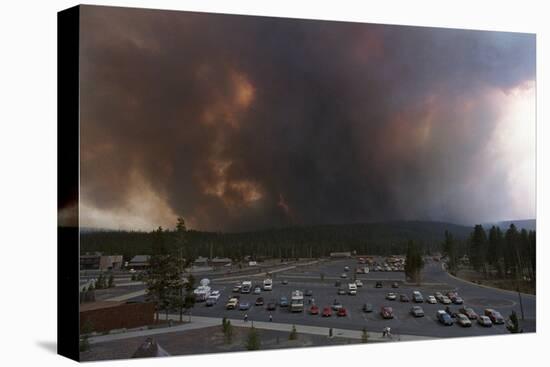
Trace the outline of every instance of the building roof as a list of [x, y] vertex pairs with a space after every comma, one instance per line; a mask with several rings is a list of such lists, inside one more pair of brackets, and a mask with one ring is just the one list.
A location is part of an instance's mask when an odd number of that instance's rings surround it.
[[80, 312], [90, 311], [94, 310], [110, 308], [115, 307], [117, 307], [126, 303], [123, 301], [96, 301], [98, 302], [93, 302], [80, 304]]
[[129, 263], [148, 263], [150, 258], [150, 256], [148, 255], [136, 255], [131, 259]]
[[215, 263], [220, 262], [231, 262], [233, 261], [229, 258], [220, 258], [216, 257], [211, 260], [211, 262]]

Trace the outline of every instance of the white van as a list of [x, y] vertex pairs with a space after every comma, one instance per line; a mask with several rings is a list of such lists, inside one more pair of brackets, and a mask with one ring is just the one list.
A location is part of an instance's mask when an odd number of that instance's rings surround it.
[[264, 291], [271, 291], [272, 289], [272, 279], [268, 278], [266, 279], [265, 279], [263, 283], [263, 287]]
[[349, 283], [348, 286], [348, 294], [351, 295], [356, 295], [357, 293], [357, 285], [354, 283]]

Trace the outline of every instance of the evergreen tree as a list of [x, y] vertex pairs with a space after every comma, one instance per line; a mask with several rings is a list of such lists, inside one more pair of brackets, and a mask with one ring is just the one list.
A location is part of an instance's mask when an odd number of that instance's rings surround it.
[[366, 328], [363, 328], [362, 332], [361, 341], [363, 343], [367, 343], [368, 341], [368, 333]]
[[177, 220], [175, 235], [175, 242], [180, 255], [180, 257], [185, 257], [185, 262], [182, 266], [188, 265], [192, 260], [190, 252], [188, 247], [187, 234], [187, 230], [184, 218], [182, 217], [178, 217]]
[[418, 283], [421, 278], [420, 274], [424, 264], [420, 250], [418, 245], [416, 245], [413, 241], [409, 241], [407, 248], [405, 266], [405, 273], [406, 277]]
[[456, 245], [455, 241], [451, 233], [446, 230], [444, 234], [445, 239], [442, 247], [443, 253], [448, 259], [447, 267], [450, 273], [455, 274], [458, 269], [458, 259]]
[[89, 336], [93, 331], [93, 325], [90, 320], [86, 320], [86, 321], [82, 327], [80, 333], [79, 348], [80, 352], [87, 351], [89, 348]]
[[297, 330], [294, 324], [292, 327], [292, 329], [289, 335], [289, 340], [294, 340], [298, 339], [298, 335]]
[[513, 310], [509, 318], [509, 322], [507, 326], [508, 331], [511, 333], [522, 333], [523, 329], [520, 328], [519, 324], [519, 320], [515, 311]]
[[224, 337], [224, 341], [226, 344], [230, 344], [232, 343], [233, 335], [233, 328], [231, 323], [230, 320], [226, 320], [226, 321], [223, 327]]
[[474, 230], [470, 237], [470, 262], [476, 271], [484, 271], [486, 274], [487, 242], [487, 236], [485, 231], [482, 225], [475, 225]]
[[[146, 275], [146, 282], [148, 293], [148, 298], [157, 304], [156, 319], [158, 322], [159, 310], [162, 309], [168, 313], [168, 310], [178, 306], [180, 301], [176, 298], [181, 297], [181, 290], [184, 286], [181, 276], [181, 267], [179, 258], [163, 253], [163, 245], [160, 240], [154, 244], [156, 251], [150, 258], [150, 265]], [[162, 233], [161, 229], [158, 233]]]
[[502, 261], [503, 247], [503, 236], [501, 231], [499, 227], [492, 226], [489, 232], [487, 255], [487, 262], [496, 269], [499, 276], [502, 276], [504, 272]]
[[247, 350], [259, 350], [261, 345], [260, 337], [259, 337], [258, 333], [254, 327], [251, 327], [248, 334], [245, 346]]
[[515, 277], [520, 263], [518, 248], [519, 238], [519, 234], [516, 226], [512, 223], [507, 231], [506, 230], [505, 237], [504, 262], [506, 274], [513, 272]]
[[108, 284], [107, 287], [110, 288], [114, 287], [115, 286], [114, 283], [114, 275], [111, 273], [109, 276], [108, 280]]

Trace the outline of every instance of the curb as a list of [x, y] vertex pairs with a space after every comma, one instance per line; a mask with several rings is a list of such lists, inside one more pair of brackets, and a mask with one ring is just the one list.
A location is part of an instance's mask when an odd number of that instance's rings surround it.
[[[517, 295], [518, 292], [510, 290], [498, 288], [486, 285], [480, 284], [475, 283], [458, 277], [451, 274], [444, 268], [443, 264], [442, 263], [442, 268], [445, 272], [447, 275], [456, 280], [476, 286], [484, 288], [507, 293], [514, 295]], [[536, 295], [524, 293], [519, 292], [522, 296], [524, 296], [536, 298]]]

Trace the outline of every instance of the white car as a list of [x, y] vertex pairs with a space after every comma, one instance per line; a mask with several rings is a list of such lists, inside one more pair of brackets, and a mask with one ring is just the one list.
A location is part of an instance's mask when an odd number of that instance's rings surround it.
[[446, 305], [451, 304], [452, 302], [449, 297], [445, 296], [442, 296], [441, 303], [445, 304]]
[[391, 300], [396, 300], [397, 296], [395, 293], [391, 292], [389, 293], [387, 293], [386, 298], [386, 299]]
[[432, 295], [429, 295], [427, 298], [426, 302], [430, 304], [436, 304], [437, 302], [436, 298]]
[[358, 279], [357, 279], [355, 283], [357, 287], [362, 287], [363, 285], [362, 281]]

